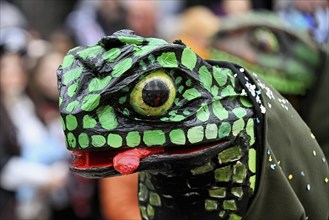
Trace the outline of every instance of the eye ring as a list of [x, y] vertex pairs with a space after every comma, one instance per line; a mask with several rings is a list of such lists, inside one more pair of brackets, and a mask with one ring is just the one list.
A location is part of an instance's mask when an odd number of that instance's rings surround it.
[[175, 85], [171, 77], [163, 70], [158, 70], [149, 74], [143, 79], [137, 83], [130, 94], [130, 104], [136, 112], [144, 116], [160, 116], [165, 114], [171, 107], [174, 102], [176, 95], [176, 90]]
[[252, 44], [259, 49], [267, 53], [275, 53], [279, 51], [279, 43], [277, 38], [275, 34], [270, 30], [266, 28], [256, 28], [252, 33], [251, 38]]

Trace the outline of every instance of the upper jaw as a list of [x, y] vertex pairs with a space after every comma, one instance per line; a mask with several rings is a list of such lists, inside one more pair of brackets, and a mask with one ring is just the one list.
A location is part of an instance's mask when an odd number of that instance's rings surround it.
[[[227, 140], [223, 141], [219, 141], [191, 147], [178, 149], [171, 149], [160, 147], [152, 147], [153, 152], [141, 158], [138, 167], [130, 173], [145, 171], [157, 172], [170, 174], [173, 175], [177, 172], [178, 174], [185, 170], [189, 170], [202, 165], [218, 155], [218, 153], [232, 145], [233, 140]], [[106, 151], [72, 151], [73, 157], [70, 169], [83, 177], [92, 178], [101, 178], [122, 175], [114, 168], [113, 159], [117, 154], [128, 150], [117, 151], [108, 150]], [[143, 149], [151, 149], [151, 147]]]

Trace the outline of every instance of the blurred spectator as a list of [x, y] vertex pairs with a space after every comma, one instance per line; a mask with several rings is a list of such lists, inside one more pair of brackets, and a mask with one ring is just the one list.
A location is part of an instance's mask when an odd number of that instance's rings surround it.
[[233, 0], [235, 1], [229, 0], [222, 0], [220, 5], [222, 13], [219, 15], [225, 15], [223, 16], [230, 15], [236, 15], [248, 12], [249, 11], [252, 9], [252, 2], [249, 0]]
[[279, 0], [276, 7], [279, 15], [291, 28], [295, 29], [299, 29], [303, 31], [308, 31], [316, 42], [320, 44], [324, 44], [329, 42], [329, 5], [328, 1], [324, 0], [304, 1], [296, 0], [292, 0], [283, 4]]
[[[162, 27], [158, 24], [160, 18], [175, 11], [173, 8], [167, 10], [159, 8], [164, 5], [159, 2], [155, 1], [142, 0], [138, 1], [120, 1], [116, 0], [110, 1], [104, 1], [99, 0], [95, 1], [80, 1], [75, 10], [69, 14], [66, 21], [66, 25], [74, 37], [75, 40], [78, 45], [90, 45], [96, 43], [104, 36], [109, 35], [121, 29], [131, 29], [138, 35], [146, 37], [155, 37], [159, 35], [158, 27]], [[174, 4], [170, 1], [170, 6], [175, 7], [179, 7], [179, 4]]]
[[23, 27], [27, 25], [27, 21], [26, 19], [18, 8], [14, 5], [9, 3], [9, 2], [2, 0], [0, 2], [0, 12], [1, 20], [0, 24], [1, 28], [10, 27]]
[[[58, 140], [49, 133], [47, 128], [39, 119], [35, 113], [35, 106], [25, 91], [28, 80], [28, 76], [25, 68], [24, 61], [21, 50], [11, 50], [10, 42], [3, 37], [1, 43], [3, 49], [1, 55], [1, 76], [0, 80], [1, 88], [1, 98], [6, 108], [13, 123], [17, 129], [18, 141], [21, 148], [21, 157], [15, 160], [7, 166], [2, 177], [2, 184], [9, 189], [18, 191], [18, 218], [23, 219], [47, 219], [50, 213], [49, 206], [49, 199], [51, 194], [62, 188], [65, 182], [68, 171], [66, 162], [67, 156], [63, 146], [63, 142]], [[9, 33], [6, 37], [12, 37]], [[1, 30], [2, 33], [6, 31]]]
[[[0, 0], [2, 1], [6, 1], [10, 2], [18, 7], [22, 12], [27, 20], [27, 25], [25, 26], [29, 31], [29, 32], [33, 31], [38, 33], [39, 37], [44, 39], [48, 39], [51, 33], [53, 33], [54, 29], [60, 28], [69, 12], [71, 11], [78, 0], [61, 1], [55, 0], [48, 0], [44, 1], [32, 0]], [[13, 17], [9, 17], [10, 20]]]
[[127, 12], [127, 16], [126, 20], [127, 22], [126, 26], [127, 28], [132, 30], [138, 35], [145, 37], [155, 37], [159, 34], [157, 32], [158, 16], [158, 12], [159, 14], [157, 3], [156, 1], [141, 0], [139, 1], [126, 1], [125, 4]]
[[75, 9], [68, 15], [66, 22], [67, 27], [72, 34], [75, 40], [78, 45], [88, 45], [93, 44], [99, 41], [102, 37], [110, 34], [125, 27], [126, 25], [126, 11], [122, 5], [121, 1], [116, 0], [110, 1], [88, 1], [84, 0], [79, 2]]
[[[11, 174], [6, 174], [4, 170], [6, 170], [8, 165], [12, 163], [11, 161], [16, 159], [14, 158], [19, 158], [20, 150], [17, 141], [16, 134], [16, 130], [5, 108], [4, 107], [1, 98], [0, 103], [0, 179], [5, 178], [5, 176]], [[15, 189], [6, 187], [2, 180], [0, 183], [0, 219], [17, 219], [16, 212], [16, 198]]]
[[189, 1], [185, 1], [185, 5], [186, 9], [197, 6], [202, 6], [207, 8], [217, 15], [222, 16], [224, 16], [232, 14], [239, 14], [248, 11], [254, 7], [263, 7], [264, 1], [258, 0], [215, 0], [217, 1], [209, 0], [187, 0]]
[[181, 40], [200, 56], [205, 59], [209, 58], [208, 50], [210, 37], [218, 30], [219, 26], [219, 18], [209, 9], [203, 6], [194, 6], [196, 7], [191, 7], [185, 10], [181, 14], [181, 16], [177, 18], [176, 24], [179, 24], [180, 29], [176, 35], [171, 40], [179, 39]]
[[[209, 41], [211, 37], [220, 27], [220, 17], [218, 16], [237, 15], [242, 14], [248, 12], [251, 8], [251, 2], [248, 0], [239, 0], [235, 1], [225, 0], [221, 0], [223, 1], [218, 1], [214, 4], [203, 6], [201, 3], [188, 7], [184, 10], [177, 16], [175, 20], [173, 18], [172, 24], [177, 27], [176, 32], [173, 36], [169, 36], [169, 41], [177, 39], [181, 40], [200, 56], [205, 59], [209, 58]], [[170, 24], [166, 24], [166, 27], [170, 27]]]
[[63, 55], [66, 55], [67, 52], [75, 46], [75, 44], [72, 36], [63, 28], [59, 29], [57, 29], [52, 33], [51, 33], [48, 39], [49, 42], [52, 47], [57, 51]]
[[[59, 117], [58, 106], [58, 95], [57, 84], [56, 71], [64, 56], [58, 52], [49, 52], [40, 57], [35, 67], [31, 72], [29, 76], [28, 92], [35, 106], [35, 110], [37, 115], [46, 126], [49, 127], [54, 123], [55, 123], [61, 126]], [[62, 134], [61, 138], [61, 142], [64, 143], [64, 137]], [[59, 132], [61, 130], [59, 126], [58, 128]]]

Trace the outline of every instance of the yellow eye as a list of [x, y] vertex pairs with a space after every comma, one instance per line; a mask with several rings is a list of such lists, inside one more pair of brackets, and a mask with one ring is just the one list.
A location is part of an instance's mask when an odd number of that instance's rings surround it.
[[162, 70], [158, 70], [153, 72], [140, 81], [139, 81], [130, 94], [130, 103], [134, 110], [138, 113], [145, 116], [160, 116], [166, 113], [171, 107], [173, 103], [176, 96], [176, 89], [174, 83], [171, 78]]

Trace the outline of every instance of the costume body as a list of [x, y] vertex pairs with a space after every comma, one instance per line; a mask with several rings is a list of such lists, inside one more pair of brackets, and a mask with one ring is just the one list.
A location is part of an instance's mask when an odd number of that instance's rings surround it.
[[[68, 148], [74, 156], [71, 169], [81, 175], [92, 178], [98, 178], [140, 172], [139, 193], [138, 194], [142, 219], [243, 219], [277, 219], [278, 213], [282, 214], [282, 219], [302, 219], [306, 217], [324, 219], [328, 216], [328, 199], [324, 196], [328, 191], [328, 165], [320, 148], [312, 137], [309, 130], [286, 100], [243, 68], [226, 62], [206, 61], [202, 59], [181, 42], [168, 43], [160, 39], [139, 37], [127, 30], [122, 30], [102, 39], [97, 45], [72, 49], [65, 58], [58, 71], [58, 77], [60, 96], [60, 107]], [[297, 174], [307, 172], [317, 166], [318, 172], [308, 173], [313, 176], [305, 180]], [[290, 126], [297, 128], [288, 132], [281, 127], [280, 123], [291, 122]], [[282, 202], [290, 201], [291, 210], [288, 206], [281, 207]], [[303, 138], [293, 139], [295, 134], [299, 137], [302, 132]], [[272, 199], [281, 202], [266, 203]], [[289, 208], [283, 212], [277, 212], [284, 208]]]
[[[325, 219], [329, 216], [328, 209], [329, 205], [328, 200], [327, 193], [329, 189], [328, 184], [328, 166], [326, 158], [316, 141], [314, 136], [291, 105], [274, 90], [272, 90], [273, 96], [267, 86], [262, 89], [263, 84], [256, 78], [257, 83], [263, 91], [263, 95], [264, 105], [267, 105], [264, 123], [264, 139], [263, 160], [261, 178], [258, 192], [245, 218], [247, 219]], [[315, 204], [323, 204], [323, 210], [315, 208], [310, 208]], [[279, 203], [279, 206], [274, 205]]]

